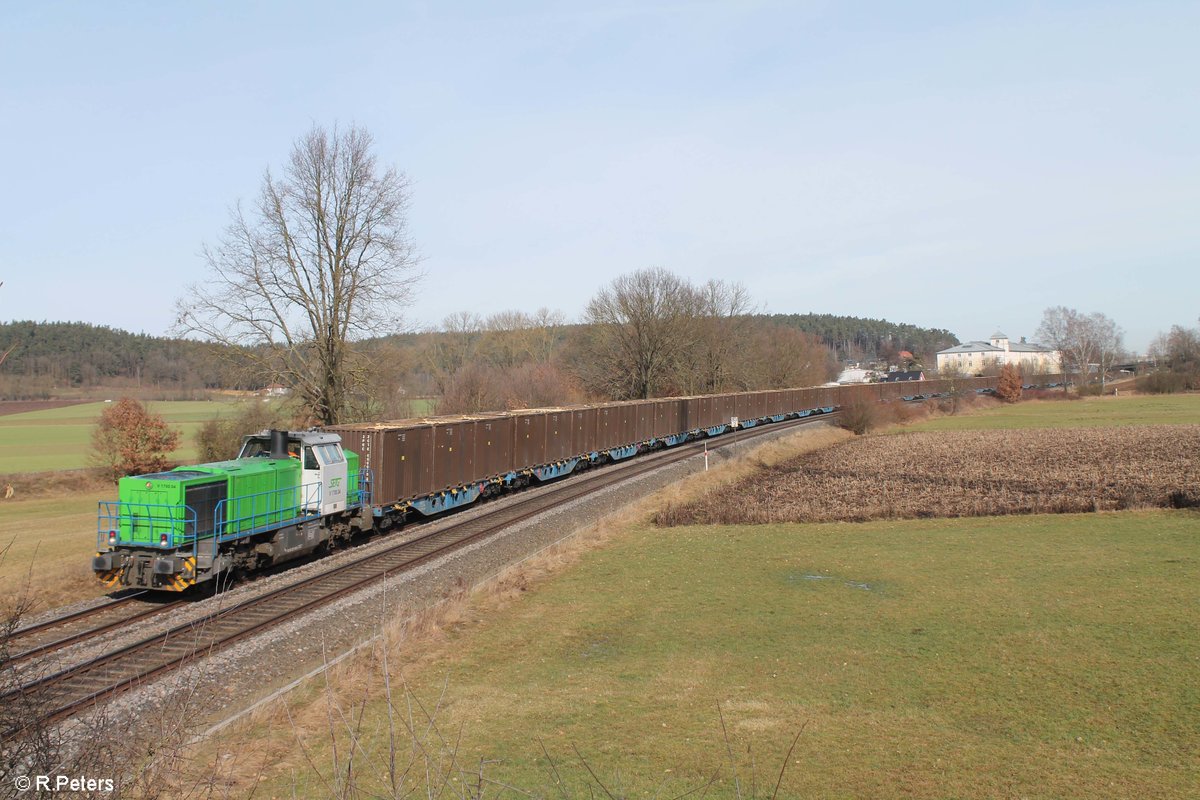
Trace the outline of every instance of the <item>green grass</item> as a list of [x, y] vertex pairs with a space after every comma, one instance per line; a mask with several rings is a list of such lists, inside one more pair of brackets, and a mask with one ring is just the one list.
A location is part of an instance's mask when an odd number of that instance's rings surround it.
[[[106, 403], [95, 402], [62, 408], [0, 416], [0, 474], [86, 468], [94, 426]], [[164, 401], [147, 403], [150, 410], [163, 416], [172, 427], [182, 432], [180, 446], [169, 455], [172, 460], [184, 463], [194, 462], [197, 458], [194, 436], [203, 423], [214, 417], [235, 414], [243, 407], [242, 402], [260, 402], [257, 398], [244, 401]], [[434, 400], [418, 397], [413, 402], [413, 416], [424, 416], [430, 414]]]
[[[1183, 511], [795, 526], [641, 529], [586, 557], [580, 566], [535, 587], [510, 606], [451, 633], [431, 667], [404, 670], [407, 685], [427, 709], [439, 705], [438, 722], [468, 768], [488, 758], [490, 776], [556, 797], [542, 743], [557, 762], [573, 797], [588, 796], [576, 747], [599, 778], [629, 797], [674, 796], [703, 783], [720, 767], [720, 778], [707, 797], [736, 796], [717, 707], [721, 707], [746, 796], [749, 776], [756, 773], [759, 796], [768, 796], [793, 737], [805, 725], [780, 796], [808, 798], [875, 797], [1191, 797], [1200, 795], [1200, 687], [1195, 680], [1200, 659], [1200, 514]], [[358, 747], [381, 760], [387, 739], [376, 688]], [[381, 788], [381, 761], [359, 763], [367, 787]], [[310, 767], [293, 757], [301, 794], [316, 783]], [[325, 741], [309, 741], [313, 762], [329, 769]]]
[[0, 549], [9, 548], [0, 564], [0, 603], [27, 585], [37, 600], [36, 611], [99, 595], [105, 591], [91, 571], [90, 560], [96, 549], [97, 500], [114, 496], [114, 490], [61, 497], [0, 501]]
[[902, 431], [951, 431], [1030, 428], [1178, 424], [1200, 424], [1200, 394], [1180, 395], [1109, 397], [1090, 398], [1078, 401], [1038, 400], [997, 407], [975, 413], [941, 417], [903, 427]]
[[[86, 466], [93, 427], [106, 403], [99, 402], [49, 410], [30, 412], [0, 417], [0, 474], [80, 468]], [[182, 432], [180, 445], [171, 455], [171, 459], [183, 462], [194, 461], [196, 457], [194, 435], [201, 425], [211, 417], [236, 413], [240, 407], [239, 403], [211, 401], [166, 401], [147, 403], [150, 410], [163, 416], [170, 425]]]

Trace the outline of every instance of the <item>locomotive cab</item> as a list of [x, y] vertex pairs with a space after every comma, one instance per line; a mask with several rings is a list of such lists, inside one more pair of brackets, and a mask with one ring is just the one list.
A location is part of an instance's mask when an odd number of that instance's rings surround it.
[[245, 438], [239, 458], [273, 457], [278, 458], [289, 457], [300, 461], [302, 467], [301, 480], [302, 503], [305, 510], [311, 513], [326, 515], [346, 510], [349, 471], [347, 458], [342, 448], [340, 435], [310, 431], [263, 431]]

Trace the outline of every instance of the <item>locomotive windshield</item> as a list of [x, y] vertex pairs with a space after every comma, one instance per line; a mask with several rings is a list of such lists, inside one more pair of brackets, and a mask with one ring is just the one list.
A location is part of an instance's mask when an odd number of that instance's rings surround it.
[[243, 458], [266, 457], [270, 457], [270, 441], [267, 439], [249, 439], [245, 443], [241, 452], [238, 457]]
[[[269, 438], [252, 438], [245, 443], [238, 457], [243, 458], [267, 458], [272, 457], [271, 448], [271, 442]], [[299, 458], [299, 443], [290, 439], [287, 444], [287, 455], [293, 458]]]

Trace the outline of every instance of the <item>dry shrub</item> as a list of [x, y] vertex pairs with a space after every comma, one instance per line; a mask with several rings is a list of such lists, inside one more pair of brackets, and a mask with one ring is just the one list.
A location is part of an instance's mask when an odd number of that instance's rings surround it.
[[573, 377], [555, 363], [529, 363], [507, 368], [471, 363], [458, 370], [448, 380], [438, 407], [439, 414], [473, 413], [503, 409], [546, 407], [581, 402], [584, 396]]
[[123, 397], [103, 410], [93, 432], [90, 459], [102, 475], [115, 482], [120, 476], [156, 472], [166, 468], [168, 454], [178, 446], [181, 435], [178, 430], [170, 428], [162, 416], [151, 412], [138, 400], [128, 397]]
[[996, 389], [996, 396], [1004, 402], [1014, 403], [1020, 400], [1022, 396], [1022, 378], [1019, 370], [1014, 364], [1005, 364], [1000, 373]]
[[203, 423], [194, 436], [199, 455], [199, 460], [203, 462], [211, 462], [235, 458], [241, 448], [243, 436], [280, 426], [284, 419], [282, 410], [271, 404], [255, 398], [241, 408], [235, 416], [213, 418]]
[[930, 404], [921, 402], [917, 403], [908, 403], [900, 401], [894, 401], [878, 405], [875, 409], [878, 426], [897, 425], [906, 425], [923, 420], [928, 419], [934, 411]]
[[1083, 398], [1078, 393], [1066, 391], [1060, 387], [1053, 389], [1033, 389], [1024, 391], [1023, 396], [1024, 400], [1050, 400], [1054, 401], [1071, 400], [1080, 400]]
[[920, 433], [855, 440], [784, 463], [743, 480], [729, 492], [713, 493], [655, 518], [661, 525], [844, 521], [862, 521], [884, 518], [954, 517], [1031, 513], [1069, 513], [1148, 507], [1184, 507], [1196, 501], [1194, 487], [1200, 484], [1200, 465], [1193, 454], [1200, 448], [1200, 425], [1081, 429]]
[[879, 423], [880, 411], [878, 403], [859, 400], [855, 400], [841, 408], [837, 422], [840, 427], [860, 436], [875, 428]]

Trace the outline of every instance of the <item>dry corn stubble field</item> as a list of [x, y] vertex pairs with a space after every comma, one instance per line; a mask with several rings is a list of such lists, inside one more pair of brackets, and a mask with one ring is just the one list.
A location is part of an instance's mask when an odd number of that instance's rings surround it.
[[767, 468], [724, 491], [709, 493], [689, 504], [667, 506], [656, 518], [661, 525], [776, 523], [1082, 512], [1200, 505], [1200, 425], [1164, 425], [1139, 427], [953, 431], [859, 438]]

